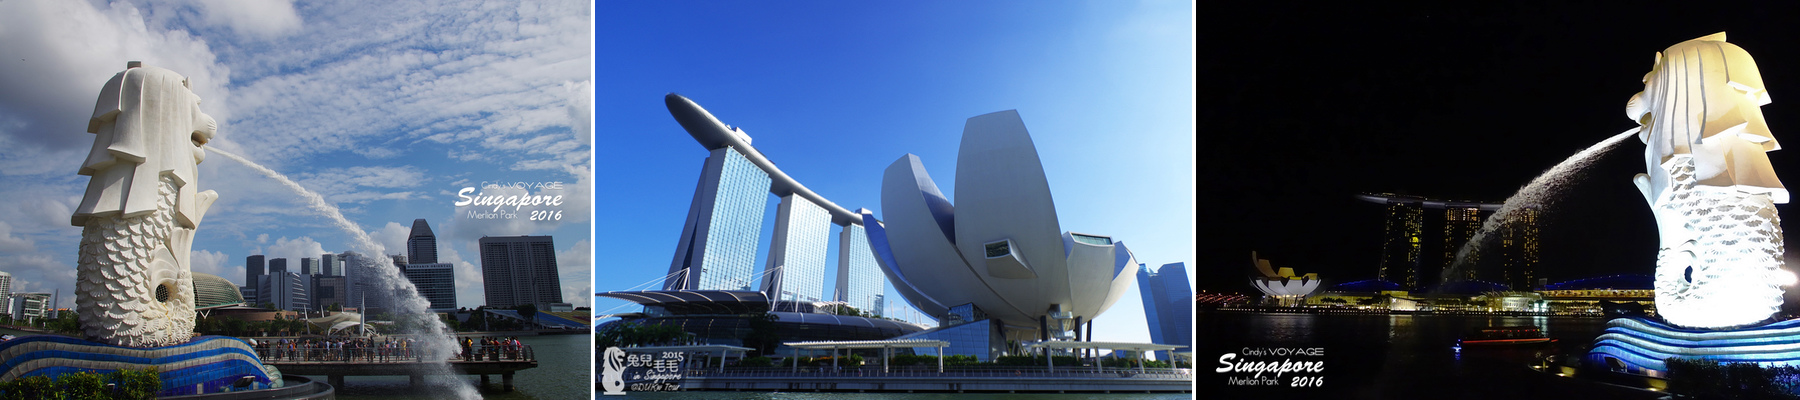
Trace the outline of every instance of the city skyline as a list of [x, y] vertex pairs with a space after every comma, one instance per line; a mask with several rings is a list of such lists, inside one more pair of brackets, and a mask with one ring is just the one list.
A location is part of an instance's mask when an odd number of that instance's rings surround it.
[[[206, 148], [240, 155], [286, 176], [319, 195], [391, 254], [405, 254], [409, 222], [422, 217], [437, 223], [440, 261], [455, 265], [457, 298], [467, 306], [480, 305], [483, 297], [474, 246], [482, 235], [557, 235], [566, 295], [579, 306], [587, 304], [591, 252], [593, 5], [584, 2], [557, 1], [497, 5], [446, 3], [421, 8], [405, 4], [329, 4], [274, 2], [238, 7], [191, 3], [4, 2], [0, 7], [0, 47], [34, 56], [10, 57], [4, 66], [14, 72], [0, 80], [0, 194], [16, 201], [0, 204], [0, 269], [12, 273], [21, 289], [72, 292], [80, 229], [68, 220], [89, 179], [75, 174], [94, 137], [84, 129], [102, 84], [133, 60], [187, 76], [204, 112], [218, 119], [218, 132]], [[216, 190], [220, 196], [195, 234], [191, 269], [243, 284], [244, 256], [258, 254], [295, 260], [360, 248], [351, 236], [315, 211], [287, 187], [217, 153], [199, 165], [199, 191]], [[475, 200], [524, 195], [562, 195], [559, 206], [523, 208], [463, 205], [461, 194]], [[556, 211], [553, 216], [532, 220], [532, 211]], [[67, 295], [58, 307], [74, 305]]]
[[[1703, 9], [1680, 13], [1590, 4], [1560, 5], [1552, 8], [1443, 4], [1422, 6], [1326, 6], [1295, 10], [1250, 5], [1204, 16], [1207, 36], [1232, 38], [1208, 42], [1216, 56], [1202, 65], [1200, 75], [1226, 78], [1200, 81], [1200, 120], [1210, 122], [1200, 135], [1220, 139], [1210, 146], [1231, 150], [1201, 163], [1215, 195], [1203, 196], [1200, 219], [1209, 239], [1201, 243], [1200, 290], [1256, 294], [1242, 279], [1252, 271], [1247, 255], [1254, 251], [1280, 265], [1316, 272], [1330, 284], [1376, 278], [1383, 251], [1385, 207], [1356, 199], [1360, 193], [1384, 193], [1498, 204], [1562, 160], [1637, 125], [1625, 112], [1627, 99], [1645, 88], [1641, 78], [1650, 70], [1656, 53], [1675, 43], [1720, 32], [1756, 56], [1774, 102], [1762, 108], [1776, 137], [1799, 127], [1785, 117], [1800, 106], [1781, 94], [1800, 92], [1800, 77], [1782, 65], [1800, 65], [1800, 54], [1782, 49], [1800, 35], [1771, 11]], [[1536, 279], [1556, 282], [1620, 273], [1650, 273], [1658, 243], [1653, 217], [1630, 179], [1645, 170], [1642, 142], [1629, 139], [1599, 156], [1589, 168], [1567, 178], [1567, 190], [1551, 196], [1537, 221]], [[1800, 153], [1768, 152], [1776, 171], [1800, 168]]]
[[[597, 96], [597, 134], [610, 139], [595, 150], [599, 170], [632, 171], [609, 180], [609, 188], [630, 188], [630, 195], [599, 195], [597, 209], [631, 211], [599, 214], [598, 231], [596, 252], [610, 256], [596, 267], [596, 292], [638, 289], [661, 283], [678, 248], [706, 152], [670, 115], [661, 97], [679, 92], [754, 139], [756, 148], [807, 188], [846, 209], [868, 208], [879, 217], [881, 171], [895, 159], [909, 153], [920, 156], [931, 171], [954, 172], [958, 138], [968, 117], [1016, 108], [1033, 134], [1065, 230], [1105, 233], [1129, 244], [1140, 259], [1160, 264], [1193, 260], [1192, 185], [1192, 28], [1187, 4], [1142, 4], [1124, 7], [1081, 6], [1039, 7], [1023, 3], [927, 4], [905, 7], [879, 5], [769, 6], [722, 5], [694, 10], [670, 5], [604, 4], [598, 14], [599, 52], [631, 61], [599, 64], [598, 77], [631, 76], [623, 80], [608, 80]], [[1137, 294], [1128, 293], [1095, 323], [1096, 340], [1149, 341]], [[766, 267], [777, 218], [764, 218], [754, 265]], [[595, 313], [619, 312], [634, 305], [620, 300], [596, 299]], [[778, 214], [779, 198], [764, 193], [764, 215]], [[840, 259], [839, 233], [827, 246], [827, 261]], [[825, 268], [824, 283], [836, 281], [836, 268]], [[884, 301], [900, 301], [890, 288]], [[644, 37], [645, 30], [670, 34]]]

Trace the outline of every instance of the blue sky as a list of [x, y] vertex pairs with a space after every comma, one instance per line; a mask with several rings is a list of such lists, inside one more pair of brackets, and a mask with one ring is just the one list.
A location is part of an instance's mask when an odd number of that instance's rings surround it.
[[[0, 76], [0, 196], [12, 201], [0, 202], [0, 270], [14, 274], [16, 291], [72, 291], [79, 230], [67, 222], [89, 178], [74, 174], [94, 137], [84, 129], [102, 84], [132, 59], [187, 75], [206, 112], [221, 123], [211, 147], [238, 153], [286, 175], [340, 207], [346, 216], [393, 254], [401, 254], [413, 218], [427, 218], [439, 237], [440, 262], [456, 263], [458, 304], [470, 308], [484, 303], [476, 240], [484, 235], [554, 235], [565, 301], [587, 306], [591, 267], [592, 5], [577, 1], [506, 3], [434, 2], [297, 3], [286, 0], [211, 1], [199, 0], [97, 2], [21, 0], [0, 3], [0, 64], [9, 72]], [[201, 165], [199, 190], [216, 190], [221, 197], [202, 223], [193, 248], [193, 269], [243, 284], [245, 256], [256, 254], [294, 259], [353, 249], [349, 237], [303, 206], [292, 192], [226, 158], [214, 155]], [[455, 208], [456, 191], [487, 182], [561, 182], [564, 189], [531, 193], [566, 196], [560, 221], [468, 219], [469, 207]], [[487, 190], [488, 194], [520, 194], [516, 190]], [[60, 306], [72, 306], [72, 296], [64, 296]]]
[[[966, 118], [1007, 109], [1018, 109], [1039, 151], [1064, 230], [1110, 235], [1126, 243], [1143, 263], [1194, 263], [1194, 69], [1192, 5], [1186, 2], [996, 2], [787, 2], [779, 3], [603, 2], [596, 7], [596, 170], [607, 171], [597, 189], [595, 291], [624, 290], [665, 275], [706, 153], [668, 114], [661, 97], [672, 91], [689, 97], [726, 123], [745, 129], [761, 152], [809, 188], [847, 209], [868, 208], [880, 215], [880, 176], [888, 165], [906, 153], [919, 155], [941, 189], [954, 201], [955, 157]], [[1096, 321], [1097, 340], [1149, 341], [1136, 288]], [[771, 197], [757, 265], [764, 263], [776, 204]], [[620, 300], [596, 299], [595, 311], [635, 311]], [[829, 262], [835, 267], [836, 228]]]

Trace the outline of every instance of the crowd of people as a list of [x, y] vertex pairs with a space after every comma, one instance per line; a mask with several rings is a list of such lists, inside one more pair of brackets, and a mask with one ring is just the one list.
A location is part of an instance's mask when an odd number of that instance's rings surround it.
[[[264, 361], [347, 361], [374, 362], [419, 361], [436, 358], [414, 338], [389, 336], [376, 338], [317, 338], [293, 339], [285, 338], [259, 341], [253, 338], [246, 339]], [[529, 359], [525, 346], [516, 338], [454, 338], [461, 348], [460, 353], [450, 355], [451, 359], [490, 361]]]

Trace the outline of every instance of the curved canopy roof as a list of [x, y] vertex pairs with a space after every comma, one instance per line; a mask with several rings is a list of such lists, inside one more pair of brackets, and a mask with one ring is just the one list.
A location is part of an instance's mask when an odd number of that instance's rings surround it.
[[606, 297], [627, 300], [645, 306], [657, 306], [676, 314], [741, 314], [765, 312], [771, 309], [769, 299], [765, 293], [758, 291], [706, 290], [676, 290], [662, 291], [620, 291], [596, 293], [597, 297]]
[[204, 273], [194, 272], [192, 276], [195, 298], [195, 309], [200, 310], [206, 310], [238, 305], [245, 303], [241, 293], [236, 285], [221, 277]]

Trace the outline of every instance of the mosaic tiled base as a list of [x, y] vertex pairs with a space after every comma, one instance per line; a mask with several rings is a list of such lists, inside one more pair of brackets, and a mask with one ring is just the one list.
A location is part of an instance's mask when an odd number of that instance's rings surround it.
[[1586, 356], [1587, 362], [1623, 370], [1629, 373], [1659, 377], [1666, 375], [1667, 370], [1664, 360], [1671, 357], [1698, 358], [1721, 362], [1755, 362], [1766, 366], [1777, 365], [1800, 365], [1800, 320], [1789, 320], [1764, 325], [1725, 330], [1683, 329], [1640, 318], [1621, 318], [1610, 321], [1604, 333], [1596, 338], [1595, 345]]
[[32, 376], [55, 376], [76, 372], [109, 373], [116, 370], [156, 367], [163, 385], [158, 397], [222, 392], [242, 376], [254, 376], [260, 388], [280, 387], [281, 375], [273, 366], [264, 366], [246, 342], [232, 337], [204, 336], [184, 344], [152, 348], [132, 348], [108, 345], [64, 336], [42, 335], [21, 337], [0, 343], [0, 381]]

